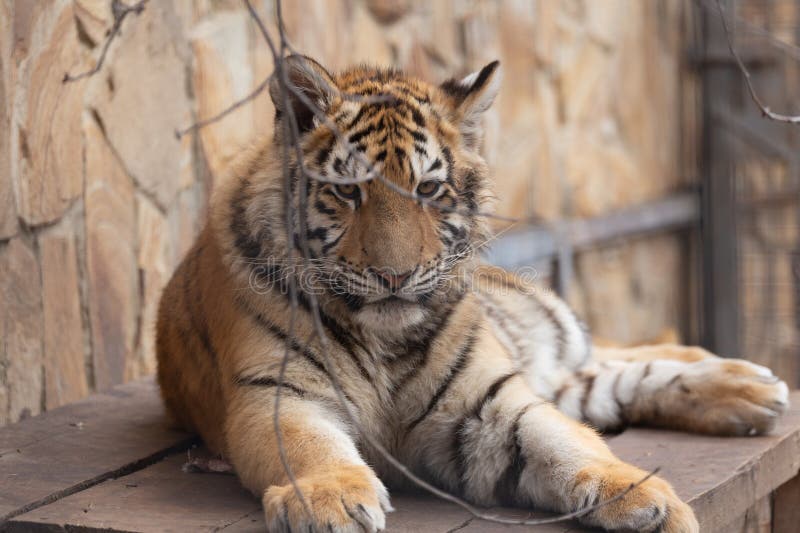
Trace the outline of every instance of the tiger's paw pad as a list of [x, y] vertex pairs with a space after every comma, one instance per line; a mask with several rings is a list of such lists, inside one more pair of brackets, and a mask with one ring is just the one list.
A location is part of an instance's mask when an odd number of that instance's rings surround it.
[[[385, 527], [385, 513], [392, 510], [386, 488], [367, 466], [354, 465], [341, 467], [333, 471], [306, 476], [297, 480], [297, 486], [302, 494], [302, 501], [292, 485], [272, 486], [265, 491], [263, 502], [268, 532], [295, 532], [358, 533], [383, 531]], [[310, 513], [305, 509], [304, 501]]]
[[773, 374], [768, 368], [747, 361], [735, 359], [714, 359], [693, 363], [689, 371], [683, 374], [676, 384], [688, 401], [689, 406], [697, 406], [696, 421], [699, 425], [696, 430], [710, 433], [728, 435], [755, 435], [767, 433], [773, 429], [779, 416], [788, 408], [789, 391], [787, 385]]
[[[670, 485], [662, 479], [654, 476], [637, 486], [622, 497], [600, 507], [581, 518], [583, 522], [609, 530], [629, 530], [643, 532], [682, 533], [699, 533], [699, 526], [691, 508], [677, 497]], [[645, 472], [624, 463], [585, 468], [579, 475], [576, 491], [582, 507], [588, 506], [609, 500], [629, 489], [631, 485], [640, 481], [646, 476]]]

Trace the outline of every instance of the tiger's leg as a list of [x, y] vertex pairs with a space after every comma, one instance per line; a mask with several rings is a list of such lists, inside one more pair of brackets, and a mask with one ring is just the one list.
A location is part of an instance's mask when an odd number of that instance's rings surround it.
[[283, 389], [280, 406], [280, 426], [286, 458], [311, 514], [307, 513], [283, 467], [273, 423], [274, 387], [260, 382], [241, 386], [233, 392], [226, 429], [230, 458], [243, 485], [257, 495], [262, 495], [267, 527], [272, 532], [323, 531], [341, 533], [372, 532], [384, 530], [386, 512], [391, 510], [386, 489], [360, 455], [345, 425], [323, 401], [314, 401], [313, 396], [298, 390]]
[[744, 360], [719, 358], [701, 348], [672, 345], [655, 345], [632, 348], [597, 350], [600, 361], [590, 362], [569, 377], [555, 395], [554, 401], [561, 410], [574, 418], [585, 421], [602, 430], [619, 429], [629, 424], [642, 424], [703, 433], [726, 435], [749, 435], [766, 433], [774, 427], [777, 417], [787, 409], [788, 387], [766, 368]]
[[[463, 494], [467, 499], [481, 505], [510, 505], [566, 512], [578, 510], [615, 496], [646, 476], [645, 472], [616, 458], [594, 431], [562, 414], [550, 403], [534, 394], [518, 373], [499, 374], [499, 364], [493, 368], [477, 369], [459, 377], [430, 413], [410, 431], [409, 449], [413, 450], [414, 468], [431, 474], [450, 491]], [[691, 509], [678, 498], [668, 483], [653, 476], [622, 498], [599, 508], [580, 519], [585, 523], [611, 530], [661, 531], [673, 533], [694, 533], [699, 529]]]

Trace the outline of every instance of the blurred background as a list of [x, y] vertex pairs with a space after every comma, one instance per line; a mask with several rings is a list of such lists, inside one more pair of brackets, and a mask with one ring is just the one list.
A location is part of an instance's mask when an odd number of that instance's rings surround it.
[[[287, 0], [283, 7], [287, 32], [295, 46], [333, 70], [358, 62], [395, 65], [434, 82], [466, 74], [499, 57], [505, 69], [504, 88], [486, 120], [484, 152], [494, 172], [499, 213], [521, 220], [495, 223], [500, 236], [486, 253], [489, 260], [511, 268], [534, 267], [542, 283], [552, 285], [588, 321], [599, 343], [625, 345], [670, 341], [702, 344], [726, 356], [742, 356], [770, 366], [793, 387], [800, 385], [800, 126], [769, 121], [750, 99], [739, 68], [730, 52], [715, 0]], [[224, 119], [178, 141], [174, 131], [215, 114], [253, 90], [272, 70], [272, 58], [248, 12], [235, 0], [151, 0], [140, 15], [129, 14], [97, 74], [72, 83], [61, 83], [65, 73], [85, 72], [96, 64], [114, 20], [110, 0], [0, 0], [0, 424], [16, 421], [116, 384], [155, 372], [154, 323], [160, 291], [204, 222], [208, 197], [227, 162], [258, 135], [272, 133], [273, 108], [266, 92]], [[762, 100], [774, 110], [800, 114], [800, 0], [723, 0], [734, 44]], [[273, 1], [256, 1], [269, 30], [276, 34]]]

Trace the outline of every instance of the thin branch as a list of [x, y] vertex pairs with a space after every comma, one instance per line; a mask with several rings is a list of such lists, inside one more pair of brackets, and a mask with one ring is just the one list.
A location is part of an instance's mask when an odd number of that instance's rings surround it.
[[244, 97], [238, 100], [220, 112], [213, 116], [196, 122], [181, 130], [175, 130], [175, 137], [179, 140], [185, 135], [203, 128], [204, 127], [220, 120], [231, 113], [254, 99], [263, 92], [265, 88], [269, 85], [270, 76], [267, 76], [253, 91]]
[[757, 93], [752, 82], [751, 75], [740, 56], [735, 47], [725, 11], [720, 0], [716, 0], [717, 8], [721, 18], [729, 49], [736, 61], [741, 72], [745, 79], [746, 84], [752, 100], [760, 109], [763, 115], [768, 118], [775, 121], [796, 124], [800, 124], [800, 115], [788, 115], [774, 112], [762, 102]]
[[112, 27], [108, 34], [100, 55], [96, 64], [92, 69], [76, 75], [72, 75], [68, 72], [65, 73], [61, 83], [74, 82], [84, 78], [90, 77], [99, 72], [103, 65], [108, 51], [112, 42], [120, 32], [122, 23], [129, 13], [135, 13], [137, 16], [142, 13], [148, 0], [141, 0], [135, 4], [129, 6], [125, 4], [120, 0], [112, 0], [111, 7], [114, 22]]
[[[736, 24], [743, 26], [749, 31], [766, 39], [773, 46], [779, 49], [792, 58], [796, 60], [800, 60], [800, 46], [787, 42], [777, 37], [764, 27], [757, 25], [742, 17], [734, 13], [730, 16]], [[711, 0], [696, 0], [704, 9], [718, 17], [722, 16], [717, 7], [713, 4]]]

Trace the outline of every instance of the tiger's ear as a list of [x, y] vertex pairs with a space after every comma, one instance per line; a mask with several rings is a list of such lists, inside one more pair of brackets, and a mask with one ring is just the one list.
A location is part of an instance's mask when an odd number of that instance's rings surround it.
[[272, 74], [269, 81], [269, 91], [276, 110], [276, 121], [280, 120], [287, 115], [287, 103], [293, 111], [301, 134], [313, 129], [315, 116], [314, 111], [294, 91], [299, 91], [312, 104], [317, 107], [319, 111], [326, 112], [339, 91], [333, 78], [324, 67], [314, 60], [305, 56], [295, 54], [285, 58], [283, 63], [289, 85], [284, 92], [279, 73], [277, 69]]
[[457, 122], [466, 146], [471, 149], [477, 149], [482, 136], [481, 119], [483, 114], [492, 104], [499, 90], [502, 74], [499, 61], [495, 61], [460, 80], [450, 79], [441, 84], [440, 88], [451, 102], [455, 112], [455, 118]]

